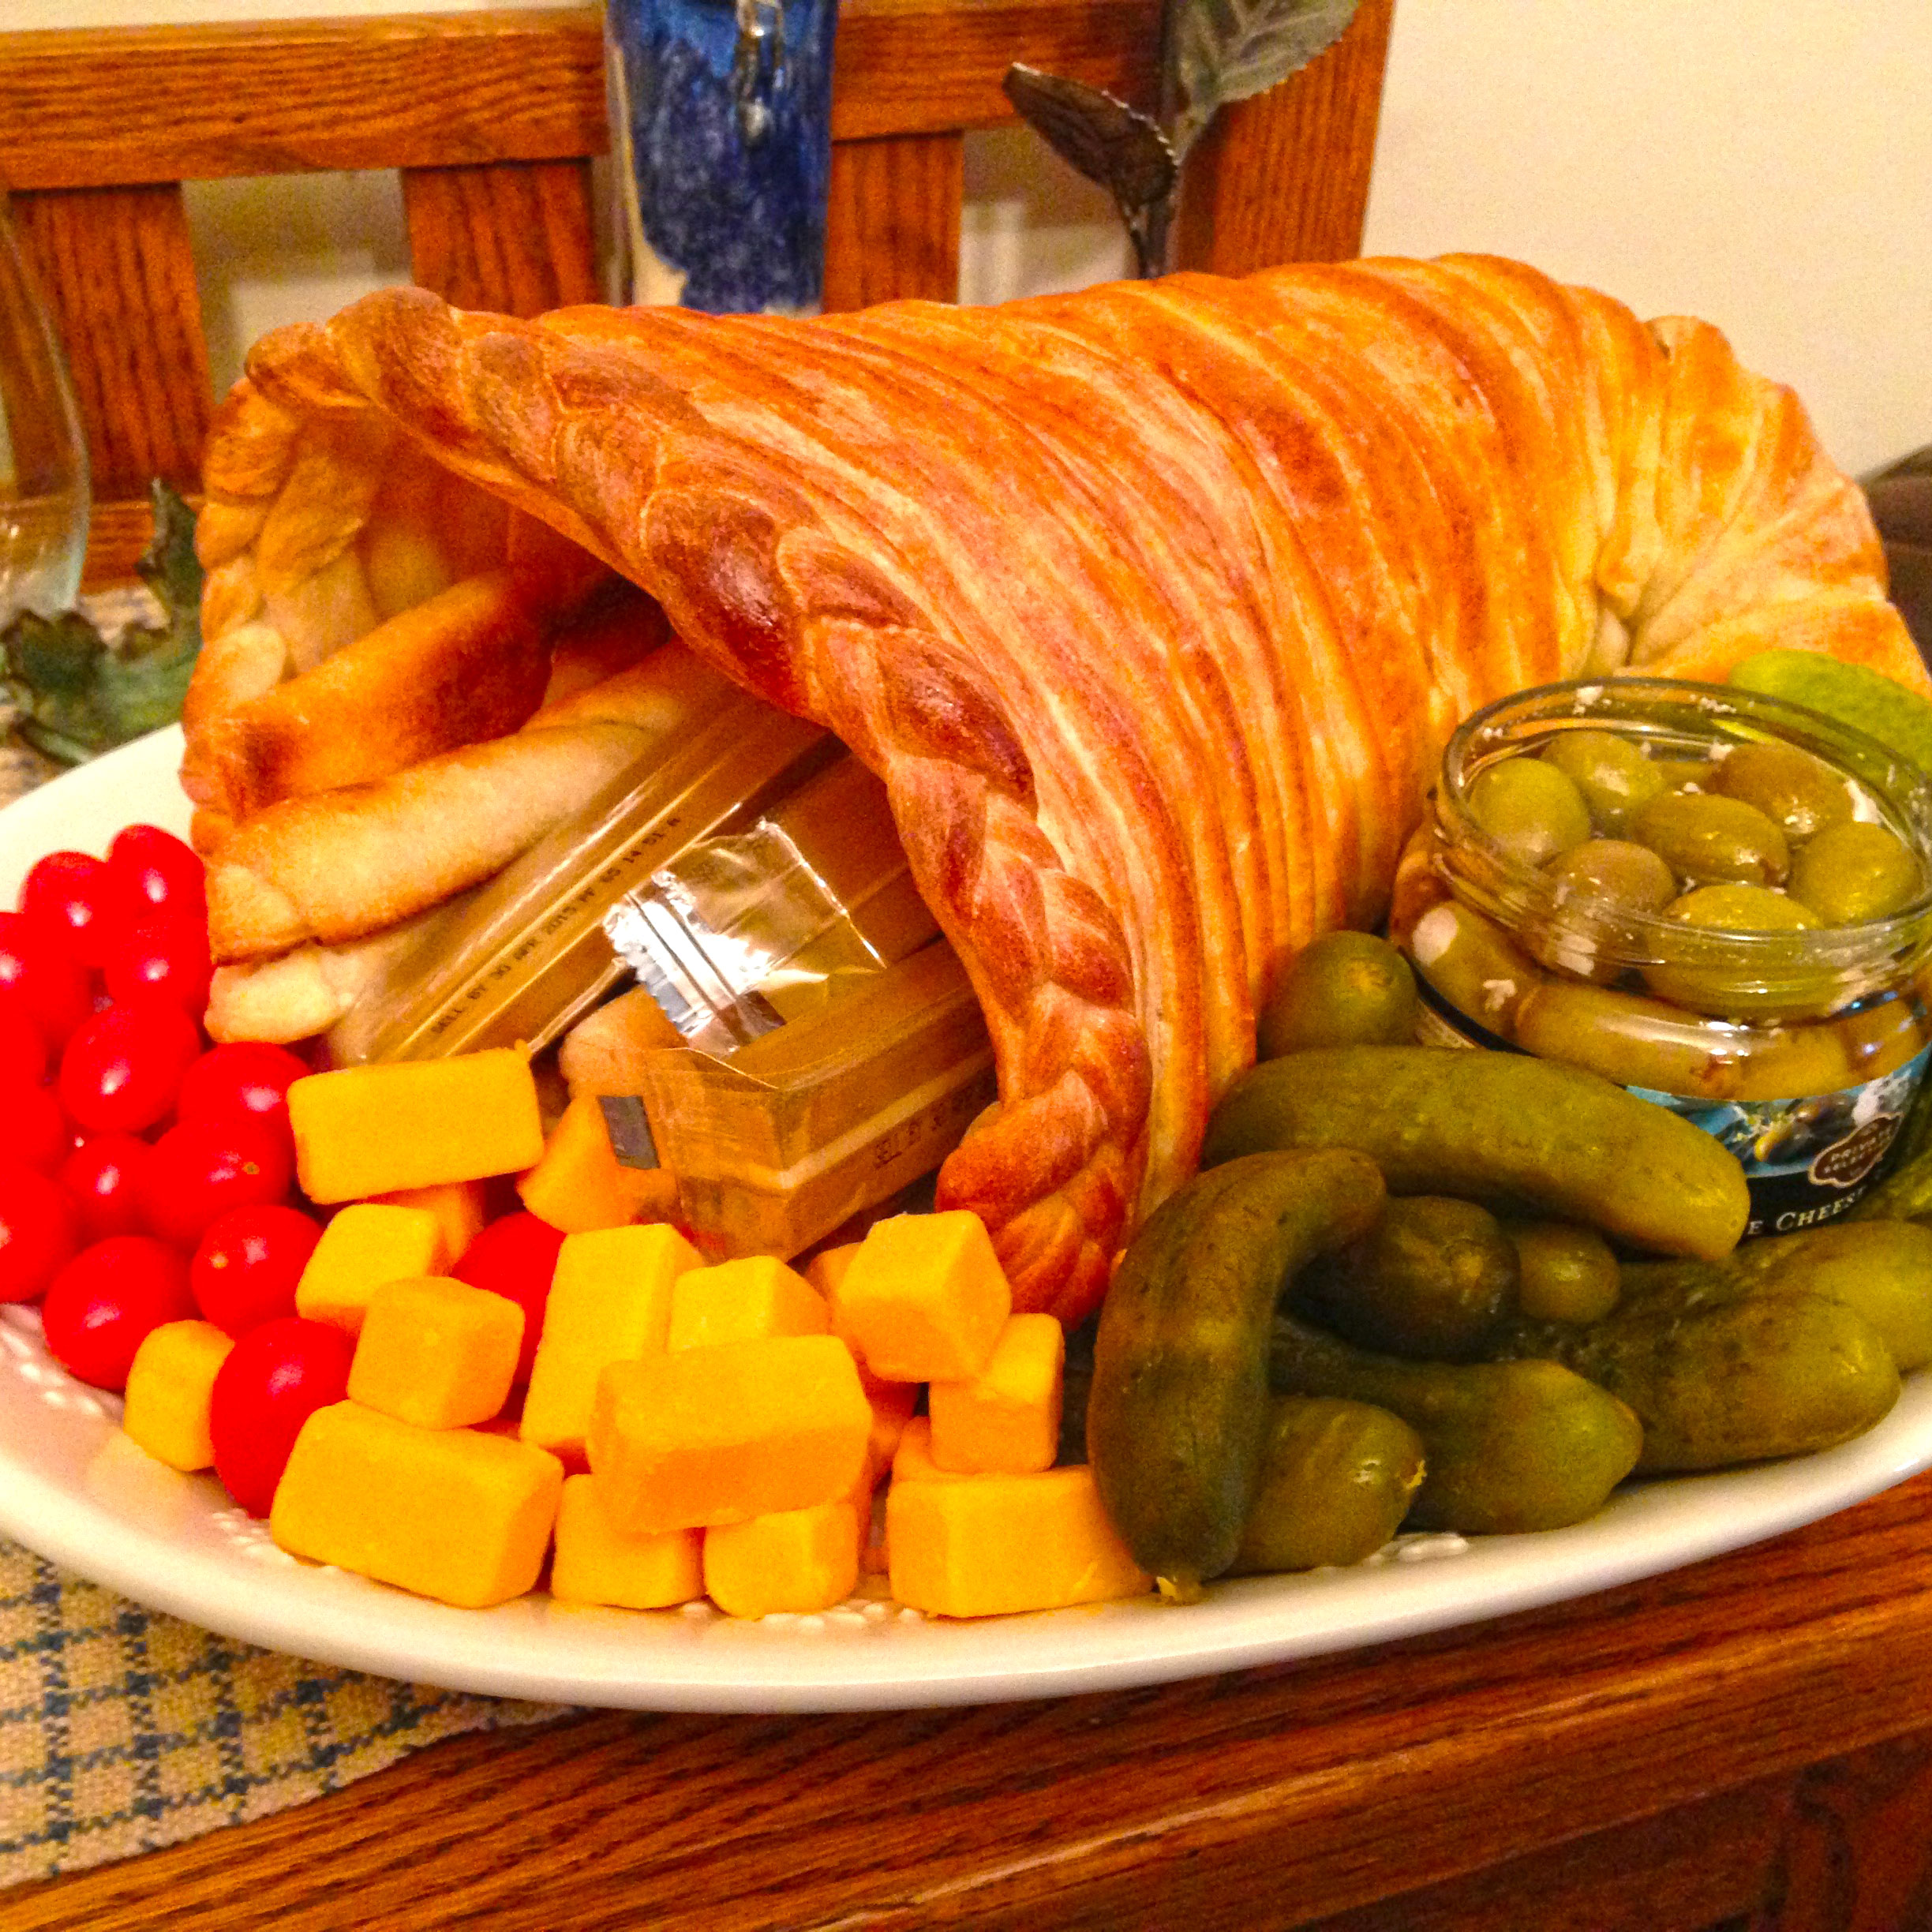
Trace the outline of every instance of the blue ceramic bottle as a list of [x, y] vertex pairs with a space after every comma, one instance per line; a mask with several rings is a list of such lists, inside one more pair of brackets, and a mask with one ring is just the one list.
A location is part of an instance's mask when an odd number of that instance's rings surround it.
[[812, 313], [821, 300], [830, 137], [831, 75], [837, 0], [607, 0], [606, 21], [615, 168], [623, 227], [631, 256], [629, 298], [638, 302], [672, 302], [712, 313]]

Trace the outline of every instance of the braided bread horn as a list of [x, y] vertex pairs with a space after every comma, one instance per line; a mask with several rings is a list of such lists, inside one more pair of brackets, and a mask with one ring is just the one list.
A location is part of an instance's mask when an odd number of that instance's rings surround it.
[[1794, 398], [1742, 371], [1717, 332], [1693, 322], [1646, 327], [1616, 302], [1497, 260], [1280, 269], [1236, 283], [1192, 275], [972, 312], [912, 303], [810, 322], [578, 309], [530, 323], [455, 312], [420, 290], [373, 295], [327, 326], [269, 337], [250, 361], [256, 396], [289, 421], [398, 432], [446, 469], [564, 533], [644, 586], [693, 647], [759, 695], [833, 729], [883, 778], [916, 878], [972, 975], [996, 1044], [1002, 1100], [942, 1170], [941, 1200], [985, 1217], [1024, 1305], [1076, 1318], [1095, 1304], [1125, 1228], [1192, 1166], [1211, 1103], [1252, 1055], [1253, 1010], [1288, 952], [1327, 926], [1376, 918], [1446, 734], [1474, 706], [1527, 683], [1626, 665], [1712, 672], [1771, 641], [1840, 651], [1921, 683], [1858, 492], [1822, 456]]

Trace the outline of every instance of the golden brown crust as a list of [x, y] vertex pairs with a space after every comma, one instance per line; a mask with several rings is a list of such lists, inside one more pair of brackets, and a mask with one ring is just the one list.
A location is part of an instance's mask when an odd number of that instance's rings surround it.
[[[387, 290], [316, 330], [271, 337], [249, 363], [260, 402], [340, 444], [362, 410], [481, 490], [548, 522], [642, 585], [696, 650], [753, 690], [836, 731], [885, 781], [916, 878], [972, 976], [994, 1039], [1003, 1099], [942, 1173], [942, 1200], [986, 1216], [1021, 1301], [1076, 1318], [1097, 1300], [1125, 1227], [1188, 1170], [1212, 1102], [1252, 1052], [1252, 1013], [1289, 950], [1329, 924], [1376, 918], [1441, 743], [1458, 716], [1510, 689], [1583, 670], [1718, 668], [1771, 641], [1847, 652], [1923, 683], [1902, 627], [1884, 605], [1878, 548], [1855, 494], [1822, 457], [1793, 398], [1741, 370], [1715, 331], [1679, 324], [1647, 329], [1619, 305], [1511, 264], [1473, 259], [1288, 268], [1232, 283], [1192, 275], [972, 312], [910, 303], [811, 323], [579, 309], [530, 323], [454, 312], [422, 291]], [[339, 589], [305, 635], [350, 623]], [[264, 587], [267, 612], [299, 657], [301, 635]]]
[[[183, 713], [187, 741], [181, 776], [184, 788], [197, 803], [240, 818], [284, 799], [383, 778], [439, 753], [514, 732], [539, 706], [549, 674], [549, 650], [513, 572], [507, 567], [459, 582], [425, 602], [399, 612], [301, 675], [203, 717], [198, 710]], [[269, 629], [253, 625], [227, 633], [213, 648], [233, 647], [235, 638]], [[259, 653], [264, 672], [271, 655], [265, 643]]]
[[281, 802], [237, 824], [212, 856], [208, 874], [211, 949], [218, 963], [230, 964], [285, 950], [313, 939], [333, 943], [362, 938], [432, 906], [496, 872], [644, 754], [642, 735], [620, 724], [530, 731], [444, 754], [376, 782]]

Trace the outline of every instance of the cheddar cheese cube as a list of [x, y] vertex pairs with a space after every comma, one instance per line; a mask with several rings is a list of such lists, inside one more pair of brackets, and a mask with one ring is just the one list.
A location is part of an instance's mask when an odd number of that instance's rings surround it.
[[304, 1423], [275, 1493], [269, 1522], [275, 1544], [293, 1555], [328, 1563], [459, 1607], [484, 1608], [534, 1588], [541, 1569], [559, 1505], [564, 1472], [556, 1458], [526, 1443], [472, 1429], [429, 1430], [348, 1400], [316, 1411]]
[[861, 1384], [873, 1410], [871, 1447], [874, 1459], [882, 1470], [890, 1467], [908, 1425], [912, 1420], [919, 1390], [916, 1384], [882, 1382], [869, 1376], [861, 1365], [859, 1371]]
[[970, 1211], [893, 1217], [874, 1225], [836, 1286], [834, 1324], [872, 1373], [885, 1380], [912, 1382], [962, 1379], [977, 1374], [988, 1358], [1012, 1309], [1009, 1288], [983, 1223]]
[[676, 1210], [676, 1181], [661, 1170], [631, 1169], [618, 1162], [598, 1099], [587, 1093], [572, 1100], [552, 1130], [541, 1159], [518, 1179], [517, 1188], [526, 1208], [567, 1234], [621, 1227], [644, 1215], [661, 1219]]
[[886, 1522], [891, 1593], [901, 1604], [934, 1615], [964, 1617], [1043, 1610], [1140, 1594], [1151, 1589], [1152, 1580], [1136, 1563], [1105, 1513], [1089, 1469], [1082, 1466], [1024, 1474], [963, 1476], [950, 1481], [895, 1481], [887, 1495]]
[[731, 1523], [844, 1497], [856, 1479], [867, 1452], [872, 1417], [848, 1350], [833, 1336], [817, 1335], [723, 1343], [610, 1365], [600, 1376], [587, 1441], [588, 1458], [613, 1522], [635, 1533]]
[[295, 1299], [298, 1314], [359, 1334], [372, 1294], [388, 1282], [437, 1275], [450, 1264], [442, 1220], [431, 1208], [358, 1202], [340, 1210], [327, 1225], [298, 1281]]
[[395, 1190], [519, 1172], [535, 1164], [544, 1148], [536, 1085], [524, 1054], [507, 1047], [436, 1060], [370, 1064], [307, 1076], [290, 1084], [288, 1103], [301, 1187], [312, 1200], [328, 1205]]
[[213, 1323], [190, 1320], [164, 1324], [149, 1331], [136, 1352], [126, 1381], [123, 1429], [147, 1453], [179, 1471], [194, 1471], [213, 1466], [214, 1451], [208, 1428], [212, 1382], [233, 1344], [233, 1339]]
[[373, 1197], [376, 1204], [427, 1211], [436, 1218], [442, 1231], [445, 1266], [458, 1262], [489, 1219], [485, 1185], [474, 1180], [391, 1191]]
[[851, 1593], [858, 1580], [861, 1541], [858, 1515], [851, 1500], [841, 1500], [758, 1517], [743, 1522], [710, 1528], [703, 1533], [703, 1574], [706, 1592], [719, 1608], [737, 1618], [755, 1618], [777, 1612], [811, 1614], [831, 1608]]
[[860, 1245], [856, 1242], [822, 1251], [806, 1267], [806, 1278], [826, 1300], [832, 1331], [853, 1347], [862, 1384], [874, 1410], [874, 1450], [883, 1466], [889, 1466], [901, 1430], [917, 1404], [918, 1387], [915, 1383], [885, 1380], [869, 1368], [849, 1334], [841, 1325], [837, 1290]]
[[459, 1428], [489, 1421], [500, 1411], [509, 1394], [522, 1341], [525, 1311], [508, 1298], [457, 1280], [433, 1277], [383, 1284], [370, 1300], [347, 1379], [348, 1398], [402, 1421], [429, 1429]]
[[522, 1439], [556, 1453], [572, 1468], [584, 1465], [586, 1437], [599, 1376], [608, 1364], [663, 1351], [668, 1331], [672, 1286], [680, 1276], [703, 1265], [698, 1252], [672, 1227], [653, 1224], [568, 1235], [560, 1246], [526, 1398], [522, 1424]]
[[965, 1473], [1024, 1473], [1050, 1469], [1056, 1458], [1061, 1417], [1065, 1351], [1064, 1331], [1057, 1318], [1045, 1313], [1023, 1313], [1010, 1316], [986, 1365], [975, 1377], [957, 1381], [934, 1381], [928, 1391], [932, 1458], [943, 1468]]
[[942, 1467], [934, 1458], [931, 1444], [931, 1427], [930, 1417], [919, 1416], [910, 1418], [901, 1432], [890, 1466], [893, 1485], [914, 1481], [965, 1480], [963, 1473]]
[[550, 1591], [557, 1601], [642, 1610], [664, 1608], [689, 1602], [704, 1594], [701, 1532], [685, 1529], [643, 1536], [624, 1533], [612, 1525], [598, 1499], [597, 1477], [575, 1474], [564, 1481], [556, 1522]]
[[829, 1331], [829, 1316], [823, 1298], [807, 1281], [783, 1263], [768, 1257], [751, 1257], [696, 1269], [681, 1276], [674, 1285], [667, 1347], [676, 1350], [779, 1336], [824, 1334]]
[[805, 1267], [804, 1276], [826, 1301], [829, 1305], [835, 1308], [837, 1287], [861, 1244], [854, 1241], [819, 1252]]

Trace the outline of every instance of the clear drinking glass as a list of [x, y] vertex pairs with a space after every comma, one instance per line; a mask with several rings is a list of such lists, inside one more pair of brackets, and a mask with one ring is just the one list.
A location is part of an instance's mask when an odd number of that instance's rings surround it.
[[89, 474], [85, 441], [58, 340], [17, 243], [4, 193], [0, 192], [0, 627], [27, 607], [49, 616], [71, 606], [78, 590], [88, 530]]

